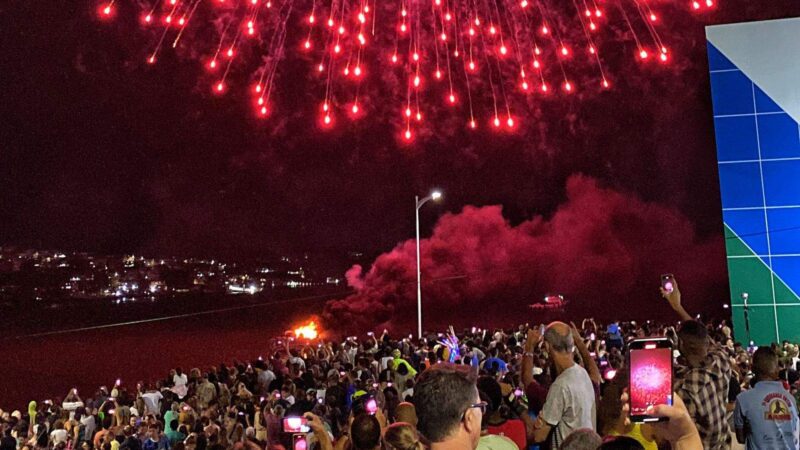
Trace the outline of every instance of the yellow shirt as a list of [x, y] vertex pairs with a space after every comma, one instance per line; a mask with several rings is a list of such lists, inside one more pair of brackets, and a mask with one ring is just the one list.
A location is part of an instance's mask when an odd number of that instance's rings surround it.
[[657, 444], [654, 440], [650, 440], [646, 439], [642, 432], [641, 424], [635, 422], [632, 429], [628, 433], [622, 434], [615, 432], [609, 433], [614, 436], [622, 436], [629, 437], [636, 440], [638, 442], [643, 446], [644, 450], [658, 450]]

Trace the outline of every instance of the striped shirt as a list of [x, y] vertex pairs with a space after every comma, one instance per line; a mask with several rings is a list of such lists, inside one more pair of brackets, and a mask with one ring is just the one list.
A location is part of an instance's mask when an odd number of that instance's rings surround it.
[[722, 348], [714, 345], [703, 362], [697, 367], [690, 367], [675, 363], [675, 391], [680, 395], [696, 425], [703, 443], [704, 450], [729, 450], [731, 443], [731, 436], [729, 424], [726, 418], [727, 412], [726, 408], [729, 386], [732, 374], [732, 369], [728, 357]]

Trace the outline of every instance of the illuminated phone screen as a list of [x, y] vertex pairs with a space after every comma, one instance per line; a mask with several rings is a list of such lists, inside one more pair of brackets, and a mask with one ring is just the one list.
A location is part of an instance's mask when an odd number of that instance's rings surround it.
[[663, 404], [672, 405], [672, 353], [670, 348], [655, 348], [651, 349], [635, 349], [630, 351], [630, 364], [631, 368], [630, 379], [630, 407], [632, 416], [646, 416], [648, 407]]
[[302, 417], [288, 417], [283, 419], [283, 428], [284, 432], [295, 433], [306, 433], [310, 431], [310, 428], [307, 424], [307, 419]]

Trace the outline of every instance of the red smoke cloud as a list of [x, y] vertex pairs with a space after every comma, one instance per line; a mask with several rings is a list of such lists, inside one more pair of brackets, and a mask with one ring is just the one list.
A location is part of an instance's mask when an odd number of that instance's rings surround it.
[[[644, 201], [632, 195], [600, 187], [594, 179], [579, 175], [568, 178], [566, 189], [567, 199], [549, 219], [539, 215], [514, 227], [505, 220], [500, 206], [466, 207], [458, 214], [446, 214], [437, 223], [431, 237], [420, 242], [425, 326], [453, 324], [462, 325], [535, 321], [534, 312], [526, 306], [548, 293], [563, 293], [570, 303], [567, 314], [571, 317], [675, 318], [658, 316], [670, 312], [658, 294], [659, 274], [673, 271], [680, 281], [689, 309], [698, 312], [719, 312], [726, 296], [724, 244], [720, 238], [705, 242], [697, 237], [689, 220], [676, 209]], [[411, 329], [416, 317], [415, 245], [412, 239], [398, 244], [393, 250], [378, 257], [367, 274], [357, 265], [347, 271], [347, 281], [357, 292], [346, 298], [327, 302], [324, 317], [329, 323], [352, 330], [376, 327]]]

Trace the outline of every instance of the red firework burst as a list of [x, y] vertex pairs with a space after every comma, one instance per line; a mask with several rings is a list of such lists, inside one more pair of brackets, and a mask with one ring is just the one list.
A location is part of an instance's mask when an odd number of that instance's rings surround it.
[[[403, 124], [400, 133], [403, 140], [411, 141], [426, 109], [435, 108], [437, 103], [462, 111], [465, 128], [472, 131], [488, 121], [491, 129], [508, 131], [519, 127], [514, 110], [525, 108], [527, 97], [559, 91], [566, 96], [580, 90], [600, 91], [611, 87], [608, 70], [600, 53], [604, 50], [603, 30], [613, 19], [636, 48], [635, 61], [668, 64], [671, 54], [657, 27], [661, 18], [647, 0], [487, 0], [154, 0], [141, 9], [141, 26], [154, 29], [155, 41], [145, 58], [148, 64], [157, 63], [159, 54], [180, 44], [192, 48], [195, 54], [206, 54], [204, 65], [213, 76], [209, 90], [222, 96], [238, 85], [250, 86], [257, 115], [265, 118], [276, 89], [276, 76], [288, 50], [300, 52], [313, 62], [311, 73], [319, 80], [321, 109], [318, 121], [322, 129], [332, 128], [337, 110], [354, 121], [368, 114], [367, 103], [358, 100], [368, 79], [380, 80], [379, 72], [392, 71], [397, 78], [407, 80], [396, 88], [398, 118]], [[100, 18], [114, 18], [118, 0], [109, 0], [97, 7]], [[690, 10], [698, 11], [715, 7], [712, 0], [686, 4]], [[677, 7], [686, 0], [661, 2], [662, 6]], [[594, 73], [593, 78], [577, 77], [577, 71]]]

